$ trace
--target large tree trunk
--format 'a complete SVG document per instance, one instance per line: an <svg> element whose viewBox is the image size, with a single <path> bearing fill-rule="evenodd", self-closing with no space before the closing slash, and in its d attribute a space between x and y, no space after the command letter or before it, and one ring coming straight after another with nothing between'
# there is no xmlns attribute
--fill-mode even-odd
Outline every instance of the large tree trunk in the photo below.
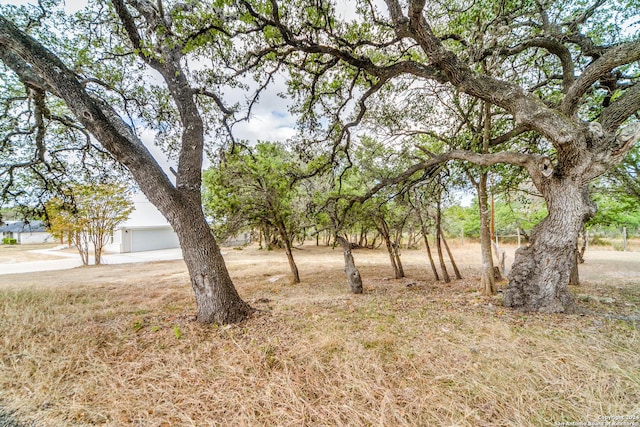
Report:
<svg viewBox="0 0 640 427"><path fill-rule="evenodd" d="M363 289L362 280L359 272L355 264L353 256L351 250L351 246L349 242L344 238L336 234L336 239L342 247L345 261L345 272L347 277L347 281L351 292L355 294L359 294L363 293Z"/></svg>
<svg viewBox="0 0 640 427"><path fill-rule="evenodd" d="M580 188L568 180L559 180L545 193L549 214L533 231L528 245L517 250L513 266L509 276L509 283L504 295L503 304L507 306L527 311L552 312L571 312L575 310L575 304L568 288L571 272L576 262L576 241L585 221L595 213L595 207L590 201L586 187Z"/></svg>
<svg viewBox="0 0 640 427"><path fill-rule="evenodd" d="M0 57L5 60L10 49L13 60L21 59L13 69L25 82L33 79L25 71L36 73L37 84L62 99L82 124L118 162L127 167L146 196L164 215L178 235L184 259L189 271L197 305L197 320L204 322L232 323L244 319L252 310L238 295L232 283L216 242L204 217L201 204L201 177L204 143L204 128L194 96L194 91L181 67L182 52L180 46L161 42L156 47L161 48L161 60L155 55L145 56L140 49L140 57L163 76L183 124L175 186L169 179L130 126L118 114L114 108L101 99L94 97L78 79L77 74L69 69L61 60L35 40L24 35L12 24L0 17ZM135 49L143 44L134 19L124 2L114 0L114 5ZM158 16L143 14L149 20L147 29L165 28L153 20Z"/></svg>
<svg viewBox="0 0 640 427"><path fill-rule="evenodd" d="M191 205L186 204L174 204L172 208L171 223L179 239L184 261L188 269L197 307L196 319L200 322L207 323L218 323L222 324L239 322L248 316L254 310L240 298L231 280L222 255L209 226L206 222L200 205Z"/></svg>

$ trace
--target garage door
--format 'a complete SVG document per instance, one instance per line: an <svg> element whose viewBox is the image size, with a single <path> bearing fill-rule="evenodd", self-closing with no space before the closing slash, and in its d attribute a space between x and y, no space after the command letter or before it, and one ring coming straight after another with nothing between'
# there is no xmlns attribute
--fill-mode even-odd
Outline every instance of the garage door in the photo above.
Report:
<svg viewBox="0 0 640 427"><path fill-rule="evenodd" d="M173 248L179 247L177 236L172 229L154 229L150 230L131 230L131 252L137 252Z"/></svg>

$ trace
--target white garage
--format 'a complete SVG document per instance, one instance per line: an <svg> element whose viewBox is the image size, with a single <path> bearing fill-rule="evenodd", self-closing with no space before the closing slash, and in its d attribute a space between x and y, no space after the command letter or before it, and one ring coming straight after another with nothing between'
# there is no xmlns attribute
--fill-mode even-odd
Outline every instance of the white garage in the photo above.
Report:
<svg viewBox="0 0 640 427"><path fill-rule="evenodd" d="M179 247L179 242L176 234L171 227L167 225L166 227L126 227L119 230L122 236L121 249L121 253L132 252L138 252L174 248Z"/></svg>
<svg viewBox="0 0 640 427"><path fill-rule="evenodd" d="M105 249L111 252L126 253L157 250L175 248L179 247L178 237L164 217L151 202L149 202L143 194L137 194L133 196L134 210L127 221L120 225L113 233L111 241Z"/></svg>

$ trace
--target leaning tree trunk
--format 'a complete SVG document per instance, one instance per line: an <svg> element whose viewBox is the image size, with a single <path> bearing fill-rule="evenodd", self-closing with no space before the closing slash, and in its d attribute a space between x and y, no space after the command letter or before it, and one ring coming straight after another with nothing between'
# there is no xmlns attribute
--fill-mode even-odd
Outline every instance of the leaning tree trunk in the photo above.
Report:
<svg viewBox="0 0 640 427"><path fill-rule="evenodd" d="M578 235L584 224L595 212L595 207L589 198L587 188L580 188L573 182L558 179L548 190L545 195L549 213L545 219L535 227L528 245L517 250L514 262L509 277L509 284L504 294L503 305L527 311L552 312L571 312L575 310L575 303L568 289L572 269L576 261L576 244Z"/></svg>
<svg viewBox="0 0 640 427"><path fill-rule="evenodd" d="M362 280L359 272L355 264L351 249L351 245L343 236L336 235L336 240L341 246L343 250L345 262L345 272L347 277L347 281L351 292L355 294L363 294L363 289Z"/></svg>
<svg viewBox="0 0 640 427"><path fill-rule="evenodd" d="M440 279L435 263L433 259L430 247L428 240L428 235L425 228L423 227L422 226L421 230L425 243L426 249L428 256L431 268L434 275L436 281L439 281Z"/></svg>
<svg viewBox="0 0 640 427"><path fill-rule="evenodd" d="M435 263L433 259L428 239L428 234L426 226L422 216L418 208L417 213L420 225L420 230L424 240L431 268L434 275L436 281L440 280Z"/></svg>
<svg viewBox="0 0 640 427"><path fill-rule="evenodd" d="M182 132L175 183L170 180L127 122L123 120L114 108L101 98L95 97L78 78L78 74L67 67L61 59L34 39L30 38L0 16L0 60L12 59L9 64L21 79L60 98L74 114L76 118L113 158L129 170L142 191L167 219L177 234L190 276L197 304L197 320L204 322L232 323L244 319L252 310L238 295L232 283L216 242L204 217L201 204L201 175L204 146L204 126L194 97L195 93L181 67L183 56L181 47L161 39L167 32L150 34L150 38L159 35L157 44L143 42L132 14L122 0L114 0L113 4L134 49L138 51L140 58L162 75L181 118ZM151 33L156 29L165 27L156 21L157 14L142 14L146 20L147 29ZM140 47L144 45L154 51L154 55L145 55Z"/></svg>
<svg viewBox="0 0 640 427"><path fill-rule="evenodd" d="M396 258L394 254L393 244L391 239L388 226L384 218L380 218L380 222L378 228L386 246L390 259L391 264L394 271L394 275L395 279L399 279L404 277L396 262Z"/></svg>
<svg viewBox="0 0 640 427"><path fill-rule="evenodd" d="M220 250L209 226L206 222L200 205L196 203L172 204L173 215L168 216L179 240L184 260L190 276L197 307L196 319L200 322L225 324L238 322L247 317L254 310L241 299L233 285Z"/></svg>
<svg viewBox="0 0 640 427"><path fill-rule="evenodd" d="M458 268L452 253L448 244L443 235L442 238L442 243L443 243L448 255L450 262L451 263L455 273L456 279L461 280L462 278L461 274Z"/></svg>
<svg viewBox="0 0 640 427"><path fill-rule="evenodd" d="M277 228L279 234L284 244L286 254L289 265L291 270L293 283L300 283L299 272L293 256L292 247L292 238L287 232L286 228L282 222Z"/></svg>

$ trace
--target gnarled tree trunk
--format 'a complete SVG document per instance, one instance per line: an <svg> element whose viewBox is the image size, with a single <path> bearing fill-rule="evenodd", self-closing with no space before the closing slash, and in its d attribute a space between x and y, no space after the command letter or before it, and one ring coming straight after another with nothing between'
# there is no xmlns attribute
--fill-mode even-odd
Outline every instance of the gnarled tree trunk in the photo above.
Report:
<svg viewBox="0 0 640 427"><path fill-rule="evenodd" d="M548 189L545 195L548 207L549 214L533 231L528 245L517 250L514 263L509 276L509 283L503 298L503 305L528 311L549 312L575 312L575 304L568 288L572 269L576 261L576 241L585 221L595 214L595 207L590 201L586 187L581 187L566 179L562 180L558 179Z"/></svg>
<svg viewBox="0 0 640 427"><path fill-rule="evenodd" d="M345 261L345 272L347 277L347 281L351 292L355 294L359 294L363 293L363 288L361 276L355 264L351 249L351 245L343 236L336 235L336 239L341 246L342 247Z"/></svg>

